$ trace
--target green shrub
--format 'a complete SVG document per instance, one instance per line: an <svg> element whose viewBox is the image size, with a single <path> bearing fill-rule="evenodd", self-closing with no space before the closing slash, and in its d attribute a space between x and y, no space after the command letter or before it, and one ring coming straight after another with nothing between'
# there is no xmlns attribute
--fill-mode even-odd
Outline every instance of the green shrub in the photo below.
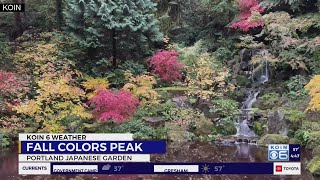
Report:
<svg viewBox="0 0 320 180"><path fill-rule="evenodd" d="M285 113L287 117L287 118L291 124L294 128L298 128L301 127L301 123L306 117L306 116L305 112L297 110L289 110L285 112Z"/></svg>
<svg viewBox="0 0 320 180"><path fill-rule="evenodd" d="M320 131L313 131L311 132L310 132L307 144L306 143L306 148L309 149L313 149L320 145Z"/></svg>
<svg viewBox="0 0 320 180"><path fill-rule="evenodd" d="M224 47L221 47L219 48L213 53L217 58L220 62L224 63L231 59L232 57L232 52L228 49Z"/></svg>
<svg viewBox="0 0 320 180"><path fill-rule="evenodd" d="M214 135L218 135L220 134L223 135L232 135L236 134L236 130L234 122L232 118L230 117L226 118L220 119L218 122L217 121L212 131L213 136Z"/></svg>
<svg viewBox="0 0 320 180"><path fill-rule="evenodd" d="M210 110L211 113L215 113L220 116L225 117L234 117L239 113L238 108L239 110L239 103L231 99L216 99L218 100L213 100L213 105L210 109Z"/></svg>
<svg viewBox="0 0 320 180"><path fill-rule="evenodd" d="M11 68L12 66L12 57L10 53L11 49L9 45L9 43L5 38L5 34L1 33L0 34L0 70L6 70Z"/></svg>
<svg viewBox="0 0 320 180"><path fill-rule="evenodd" d="M303 76L299 75L293 77L287 82L287 86L289 90L289 93L287 95L289 98L294 100L297 99L302 99L308 96L308 94L304 88L304 87L308 82L307 78Z"/></svg>
<svg viewBox="0 0 320 180"><path fill-rule="evenodd" d="M120 125L119 125L112 122L102 123L100 124L95 132L100 133L131 133L134 135L134 139L142 140L153 139L158 139L156 140L162 139L166 139L166 135L167 131L164 127L154 128L144 123L141 119L142 118L135 117L130 120Z"/></svg>
<svg viewBox="0 0 320 180"><path fill-rule="evenodd" d="M314 50L313 57L313 58L311 62L310 63L311 68L314 74L320 74L320 48L318 48L315 52Z"/></svg>
<svg viewBox="0 0 320 180"><path fill-rule="evenodd" d="M276 93L269 93L264 95L260 98L262 101L262 106L263 104L264 108L269 109L269 108L271 109L280 105L281 101L280 100L280 96L281 98L280 94Z"/></svg>
<svg viewBox="0 0 320 180"><path fill-rule="evenodd" d="M296 131L294 137L299 143L300 144L304 146L306 145L310 137L310 135L309 131L305 130L301 130L303 129Z"/></svg>
<svg viewBox="0 0 320 180"><path fill-rule="evenodd" d="M264 132L264 127L262 123L257 121L256 120L253 124L253 131L259 136L261 136Z"/></svg>
<svg viewBox="0 0 320 180"><path fill-rule="evenodd" d="M9 134L1 133L0 134L0 148L5 148L8 147L11 143L12 145L12 142L9 136L7 135Z"/></svg>

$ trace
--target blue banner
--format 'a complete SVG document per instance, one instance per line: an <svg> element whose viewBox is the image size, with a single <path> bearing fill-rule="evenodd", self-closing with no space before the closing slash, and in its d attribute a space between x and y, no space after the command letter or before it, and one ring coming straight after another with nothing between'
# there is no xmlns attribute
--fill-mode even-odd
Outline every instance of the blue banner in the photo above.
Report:
<svg viewBox="0 0 320 180"><path fill-rule="evenodd" d="M162 154L166 153L166 141L21 141L21 154Z"/></svg>
<svg viewBox="0 0 320 180"><path fill-rule="evenodd" d="M274 167L273 163L51 163L51 174L274 174Z"/></svg>
<svg viewBox="0 0 320 180"><path fill-rule="evenodd" d="M300 153L301 149L300 144L290 144L289 147L289 161L300 161Z"/></svg>

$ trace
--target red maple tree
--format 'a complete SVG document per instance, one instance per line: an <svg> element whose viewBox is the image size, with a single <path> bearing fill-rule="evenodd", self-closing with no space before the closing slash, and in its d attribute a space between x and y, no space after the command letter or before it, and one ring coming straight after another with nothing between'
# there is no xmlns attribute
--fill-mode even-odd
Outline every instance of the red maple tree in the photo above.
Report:
<svg viewBox="0 0 320 180"><path fill-rule="evenodd" d="M178 59L179 57L178 53L175 51L168 51L162 50L164 51L160 51L147 60L148 63L152 70L151 71L152 73L157 75L162 79L165 81L170 82L176 81L181 79L182 78L181 69L185 66L181 63L180 63Z"/></svg>
<svg viewBox="0 0 320 180"><path fill-rule="evenodd" d="M262 7L261 6L259 1L257 0L239 0L239 3L240 13L238 17L240 20L230 25L230 27L235 29L238 28L245 32L249 31L250 28L263 27L264 25L263 21L253 22L249 21L249 17L251 16L252 12L256 11L260 13L264 12L264 8Z"/></svg>
<svg viewBox="0 0 320 180"><path fill-rule="evenodd" d="M19 93L20 92L28 90L28 82L21 79L18 74L12 72L0 71L0 95L4 96L8 96Z"/></svg>
<svg viewBox="0 0 320 180"><path fill-rule="evenodd" d="M102 88L100 88L95 96L89 100L88 104L94 107L93 114L97 119L98 121L102 121L102 122L111 120L112 121L119 124L126 122L135 112L140 103L138 99L131 94L130 92L122 90L118 91L113 91Z"/></svg>
<svg viewBox="0 0 320 180"><path fill-rule="evenodd" d="M14 107L15 106L19 105L21 102L21 95L28 92L29 88L28 86L30 82L23 80L23 78L16 73L3 71L0 70L0 103L1 107L0 108L0 112L4 111L8 112L12 112Z"/></svg>

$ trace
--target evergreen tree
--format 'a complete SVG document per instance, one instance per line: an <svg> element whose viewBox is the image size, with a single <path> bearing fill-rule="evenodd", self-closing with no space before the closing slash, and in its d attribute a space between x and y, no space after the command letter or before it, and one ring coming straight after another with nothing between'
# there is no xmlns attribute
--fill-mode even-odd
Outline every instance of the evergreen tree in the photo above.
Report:
<svg viewBox="0 0 320 180"><path fill-rule="evenodd" d="M62 11L63 5L63 0L56 0L56 13L57 29L60 30L61 30L63 22L63 12L62 14L63 9Z"/></svg>
<svg viewBox="0 0 320 180"><path fill-rule="evenodd" d="M162 40L162 36L158 28L156 19L153 13L156 11L156 4L151 1L153 0L67 0L67 7L65 11L66 24L67 24L69 30L78 38L81 45L88 49L88 55L90 59L99 60L103 58L108 58L112 57L112 62L113 66L117 66L117 57L120 59L131 59L135 52L142 52L146 49L145 45L150 45L149 43L158 42Z"/></svg>

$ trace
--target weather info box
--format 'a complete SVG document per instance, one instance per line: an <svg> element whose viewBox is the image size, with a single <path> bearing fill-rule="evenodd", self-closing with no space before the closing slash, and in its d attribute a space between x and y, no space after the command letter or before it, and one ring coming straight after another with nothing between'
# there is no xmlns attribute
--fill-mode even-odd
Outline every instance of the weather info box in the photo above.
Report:
<svg viewBox="0 0 320 180"><path fill-rule="evenodd" d="M301 175L301 169L300 158L300 145L289 145L281 144L269 145L268 151L268 156L269 162L257 163L240 163L236 162L232 163L194 163L190 162L186 163L152 163L150 160L150 154L166 154L166 141L135 141L132 134L19 134L19 174L24 175L39 175L62 174L263 174L286 175Z"/></svg>

